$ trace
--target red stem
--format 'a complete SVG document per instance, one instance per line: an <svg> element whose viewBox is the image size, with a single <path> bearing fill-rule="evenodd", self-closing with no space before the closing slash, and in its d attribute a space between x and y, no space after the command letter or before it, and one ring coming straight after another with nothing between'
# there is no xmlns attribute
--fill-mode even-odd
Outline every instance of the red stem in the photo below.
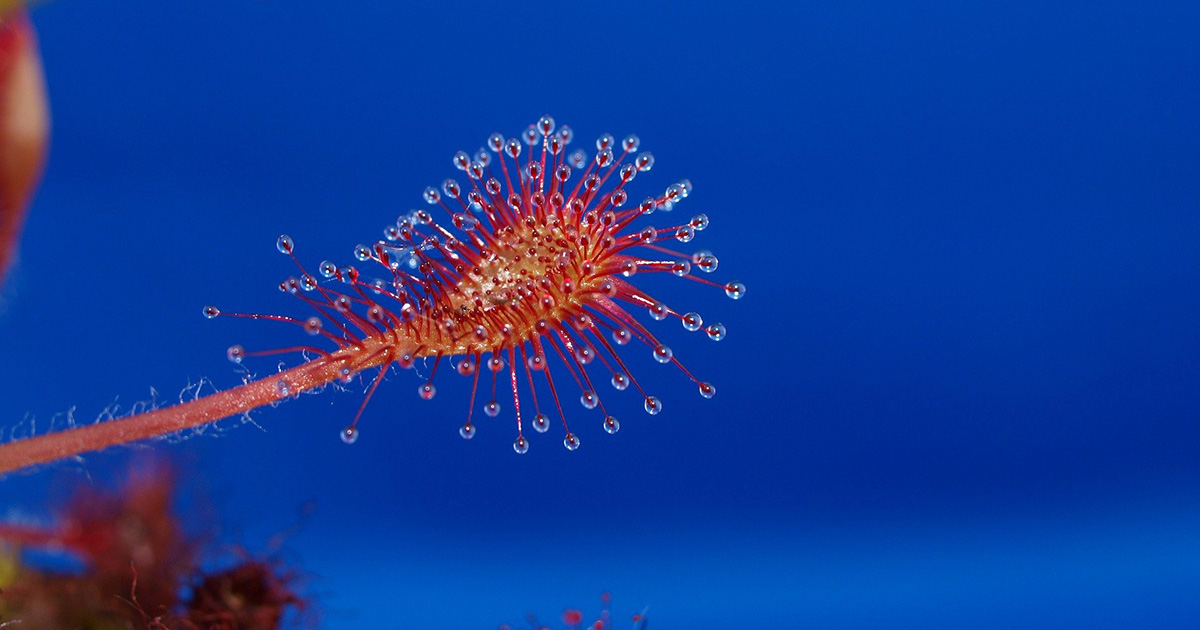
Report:
<svg viewBox="0 0 1200 630"><path fill-rule="evenodd" d="M343 367L352 366L355 372L371 367L370 363L357 366L354 359L376 344L369 344L368 349L348 348L271 376L185 403L140 414L37 436L0 445L0 474L133 441L159 436L213 422L291 397L301 392L332 382L339 377Z"/></svg>

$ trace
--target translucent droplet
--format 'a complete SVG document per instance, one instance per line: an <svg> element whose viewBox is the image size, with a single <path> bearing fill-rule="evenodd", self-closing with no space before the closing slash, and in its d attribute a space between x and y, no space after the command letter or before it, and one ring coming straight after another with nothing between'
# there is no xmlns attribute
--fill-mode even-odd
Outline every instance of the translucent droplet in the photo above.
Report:
<svg viewBox="0 0 1200 630"><path fill-rule="evenodd" d="M301 288L305 291L311 291L315 289L318 285L317 280L312 276L308 274L304 274L301 278Z"/></svg>
<svg viewBox="0 0 1200 630"><path fill-rule="evenodd" d="M353 426L347 426L340 431L340 439L346 444L353 444L359 439L359 431Z"/></svg>
<svg viewBox="0 0 1200 630"><path fill-rule="evenodd" d="M548 431L549 427L549 417L541 412L535 415L533 422L533 426L536 431L540 433L544 433Z"/></svg>
<svg viewBox="0 0 1200 630"><path fill-rule="evenodd" d="M716 391L714 386L712 384L705 382L701 382L699 385L699 391L703 398L712 398L715 394Z"/></svg>
<svg viewBox="0 0 1200 630"><path fill-rule="evenodd" d="M636 151L640 144L640 140L637 135L630 134L624 138L622 142L623 151L630 152Z"/></svg>
<svg viewBox="0 0 1200 630"><path fill-rule="evenodd" d="M337 268L336 264L327 260L319 264L319 273L324 277L328 279L333 278L337 273Z"/></svg>
<svg viewBox="0 0 1200 630"><path fill-rule="evenodd" d="M577 361L582 365L588 365L593 361L595 354L591 347L585 346L577 346L574 354Z"/></svg>
<svg viewBox="0 0 1200 630"><path fill-rule="evenodd" d="M475 426L469 423L465 423L459 430L460 435L463 439L468 440L475 436Z"/></svg>
<svg viewBox="0 0 1200 630"><path fill-rule="evenodd" d="M284 234L279 236L276 244L279 251L284 254L291 254L294 250L294 243L290 236Z"/></svg>
<svg viewBox="0 0 1200 630"><path fill-rule="evenodd" d="M468 358L460 361L456 367L456 371L461 375L466 376L473 374L476 367L474 361Z"/></svg>
<svg viewBox="0 0 1200 630"><path fill-rule="evenodd" d="M672 264L671 273L676 276L681 277L688 275L691 269L691 262L681 260L680 261L676 261Z"/></svg>
<svg viewBox="0 0 1200 630"><path fill-rule="evenodd" d="M651 317L656 321L660 321L666 318L670 310L664 303L659 302L652 305L648 310Z"/></svg>
<svg viewBox="0 0 1200 630"><path fill-rule="evenodd" d="M579 448L580 442L579 438L572 433L567 433L564 438L563 443L566 448L571 451L575 451Z"/></svg>
<svg viewBox="0 0 1200 630"><path fill-rule="evenodd" d="M612 386L618 391L622 391L628 388L630 382L628 377L622 373L614 373L611 382Z"/></svg>
<svg viewBox="0 0 1200 630"><path fill-rule="evenodd" d="M503 360L499 355L493 354L488 361L488 367L494 372L498 372L503 370L505 364Z"/></svg>
<svg viewBox="0 0 1200 630"><path fill-rule="evenodd" d="M212 319L217 317L221 313L217 307L210 305L203 307L202 312L205 318Z"/></svg>
<svg viewBox="0 0 1200 630"><path fill-rule="evenodd" d="M364 244L360 244L355 247L354 252L355 258L361 262L370 260L372 256L371 249Z"/></svg>
<svg viewBox="0 0 1200 630"><path fill-rule="evenodd" d="M706 333L709 338L714 341L719 341L726 337L726 328L720 323L715 323L710 325L706 329Z"/></svg>
<svg viewBox="0 0 1200 630"><path fill-rule="evenodd" d="M436 388L432 382L433 381L428 381L418 386L418 395L424 400L430 400L436 395Z"/></svg>
<svg viewBox="0 0 1200 630"><path fill-rule="evenodd" d="M688 224L696 231L701 231L707 228L709 224L709 218L704 214L696 214Z"/></svg>
<svg viewBox="0 0 1200 630"><path fill-rule="evenodd" d="M622 327L614 330L611 335L615 343L621 346L626 345L632 340L632 334L629 329Z"/></svg>
<svg viewBox="0 0 1200 630"><path fill-rule="evenodd" d="M741 298L745 295L746 289L745 285L740 282L733 281L725 284L725 291L728 297L736 300Z"/></svg>
<svg viewBox="0 0 1200 630"><path fill-rule="evenodd" d="M491 417L495 417L499 415L500 411L500 406L498 402L493 400L488 402L484 405L484 412L487 416Z"/></svg>
<svg viewBox="0 0 1200 630"><path fill-rule="evenodd" d="M227 356L228 360L236 364L241 364L245 356L245 349L240 345L232 345L227 350Z"/></svg>
<svg viewBox="0 0 1200 630"><path fill-rule="evenodd" d="M304 326L305 332L310 335L316 335L320 333L322 329L322 320L316 316L312 316L307 319Z"/></svg>
<svg viewBox="0 0 1200 630"><path fill-rule="evenodd" d="M411 369L415 363L416 358L412 352L403 352L397 359L397 364L403 369Z"/></svg>
<svg viewBox="0 0 1200 630"><path fill-rule="evenodd" d="M690 242L695 237L695 230L689 226L682 226L676 230L675 237L679 242L684 243Z"/></svg>
<svg viewBox="0 0 1200 630"><path fill-rule="evenodd" d="M697 313L693 312L689 312L682 317L682 326L688 331L693 332L699 330L703 324L701 316Z"/></svg>
<svg viewBox="0 0 1200 630"><path fill-rule="evenodd" d="M643 228L639 234L639 238L645 243L653 243L657 237L657 230L650 226Z"/></svg>
<svg viewBox="0 0 1200 630"><path fill-rule="evenodd" d="M700 267L701 271L706 273L710 273L716 270L718 266L718 259L710 253L708 253L700 256L696 264Z"/></svg>
<svg viewBox="0 0 1200 630"><path fill-rule="evenodd" d="M659 344L653 351L653 358L660 363L667 363L673 358L673 351L667 346L663 344Z"/></svg>
<svg viewBox="0 0 1200 630"><path fill-rule="evenodd" d="M546 114L539 119L537 126L538 131L544 136L548 136L553 132L555 125L555 121L550 115Z"/></svg>
<svg viewBox="0 0 1200 630"><path fill-rule="evenodd" d="M519 436L513 443L513 447L514 451L518 454L525 454L528 452L529 446L528 442L523 436Z"/></svg>
<svg viewBox="0 0 1200 630"><path fill-rule="evenodd" d="M467 231L474 229L479 226L479 222L475 217L462 213L457 213L453 215L452 221L455 226L459 229Z"/></svg>
<svg viewBox="0 0 1200 630"><path fill-rule="evenodd" d="M651 396L646 397L644 406L647 413L651 415L656 415L661 412L663 406L660 400L657 397Z"/></svg>
<svg viewBox="0 0 1200 630"><path fill-rule="evenodd" d="M639 172L645 172L651 170L654 164L654 157L652 153L648 151L643 152L638 154L634 162Z"/></svg>
<svg viewBox="0 0 1200 630"><path fill-rule="evenodd" d="M607 416L604 421L604 430L610 434L614 434L618 432L620 428L620 423L614 416Z"/></svg>
<svg viewBox="0 0 1200 630"><path fill-rule="evenodd" d="M504 139L502 135L498 133L492 133L487 140L487 147L493 152L497 153L503 148Z"/></svg>
<svg viewBox="0 0 1200 630"><path fill-rule="evenodd" d="M290 385L285 379L279 379L276 384L276 389L278 393L282 396L289 396L293 393Z"/></svg>
<svg viewBox="0 0 1200 630"><path fill-rule="evenodd" d="M581 395L580 400L581 405L587 409L594 409L598 404L599 400L597 395L592 391L588 390L583 392Z"/></svg>
<svg viewBox="0 0 1200 630"><path fill-rule="evenodd" d="M543 370L545 366L545 359L543 355L535 354L528 357L526 362L528 367L532 370Z"/></svg>

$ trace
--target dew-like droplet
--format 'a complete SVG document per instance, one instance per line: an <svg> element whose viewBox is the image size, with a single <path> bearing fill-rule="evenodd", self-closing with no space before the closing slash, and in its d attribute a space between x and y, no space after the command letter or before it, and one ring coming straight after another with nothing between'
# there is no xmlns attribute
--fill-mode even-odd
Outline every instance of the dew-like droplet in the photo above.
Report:
<svg viewBox="0 0 1200 630"><path fill-rule="evenodd" d="M706 329L706 333L709 338L714 341L720 341L726 337L726 328L720 322L709 325Z"/></svg>
<svg viewBox="0 0 1200 630"><path fill-rule="evenodd" d="M291 237L285 234L278 236L276 245L279 252L285 254L292 254L294 250L294 243Z"/></svg>
<svg viewBox="0 0 1200 630"><path fill-rule="evenodd" d="M284 379L279 379L276 384L276 389L278 393L282 396L290 396L292 393L292 389L288 381Z"/></svg>
<svg viewBox="0 0 1200 630"><path fill-rule="evenodd" d="M436 395L436 388L431 380L421 384L418 388L418 396L424 400L430 400Z"/></svg>
<svg viewBox="0 0 1200 630"><path fill-rule="evenodd" d="M514 451L518 454L525 454L528 452L529 446L528 442L523 436L519 436L514 440L513 447Z"/></svg>
<svg viewBox="0 0 1200 630"><path fill-rule="evenodd" d="M700 392L701 396L707 399L712 398L715 394L716 390L714 386L710 383L706 382L701 382L698 387Z"/></svg>
<svg viewBox="0 0 1200 630"><path fill-rule="evenodd" d="M644 406L647 413L651 415L656 415L661 412L663 406L661 401L656 396L648 396L645 400Z"/></svg>
<svg viewBox="0 0 1200 630"><path fill-rule="evenodd" d="M620 423L614 416L607 416L604 421L604 430L610 434L614 434L618 432L620 428Z"/></svg>
<svg viewBox="0 0 1200 630"><path fill-rule="evenodd" d="M671 348L663 344L659 344L653 351L653 356L656 361L660 363L666 363L672 360L673 354Z"/></svg>
<svg viewBox="0 0 1200 630"><path fill-rule="evenodd" d="M322 320L316 316L312 316L305 321L304 328L306 333L310 335L316 335L320 333L322 329Z"/></svg>
<svg viewBox="0 0 1200 630"><path fill-rule="evenodd" d="M637 150L640 144L640 140L638 136L634 134L629 134L622 140L622 149L627 152L632 152Z"/></svg>
<svg viewBox="0 0 1200 630"><path fill-rule="evenodd" d="M245 349L240 345L231 345L227 350L227 356L228 360L236 364L241 364L245 356Z"/></svg>
<svg viewBox="0 0 1200 630"><path fill-rule="evenodd" d="M623 373L614 373L611 382L612 386L618 391L622 391L627 389L629 385L629 378Z"/></svg>
<svg viewBox="0 0 1200 630"><path fill-rule="evenodd" d="M699 330L703 324L701 316L697 313L693 312L689 312L682 317L682 326L688 331L693 332Z"/></svg>
<svg viewBox="0 0 1200 630"><path fill-rule="evenodd" d="M695 237L695 230L690 226L682 226L677 229L675 235L676 240L682 243L690 242Z"/></svg>
<svg viewBox="0 0 1200 630"><path fill-rule="evenodd" d="M538 354L533 354L527 358L526 362L528 367L532 370L539 371L545 369L545 360L544 355Z"/></svg>
<svg viewBox="0 0 1200 630"><path fill-rule="evenodd" d="M500 406L498 402L494 400L487 402L484 406L484 412L487 416L491 417L495 417L499 415L500 411Z"/></svg>
<svg viewBox="0 0 1200 630"><path fill-rule="evenodd" d="M466 440L470 440L475 434L475 428L473 424L467 423L459 428L459 433L462 438Z"/></svg>
<svg viewBox="0 0 1200 630"><path fill-rule="evenodd" d="M696 214L688 224L696 231L702 231L709 226L709 219L706 214Z"/></svg>
<svg viewBox="0 0 1200 630"><path fill-rule="evenodd" d="M648 311L653 320L660 321L666 318L670 310L664 303L658 302L649 307Z"/></svg>
<svg viewBox="0 0 1200 630"><path fill-rule="evenodd" d="M210 319L216 318L220 314L220 310L216 307L211 305L207 305L201 310L205 318Z"/></svg>
<svg viewBox="0 0 1200 630"><path fill-rule="evenodd" d="M581 393L580 402L583 407L587 409L594 409L598 404L599 400L597 395L592 390L587 390Z"/></svg>
<svg viewBox="0 0 1200 630"><path fill-rule="evenodd" d="M354 257L361 262L364 262L370 260L372 256L371 249L364 244L357 244L354 250Z"/></svg>
<svg viewBox="0 0 1200 630"><path fill-rule="evenodd" d="M329 279L334 277L337 273L337 268L336 264L326 259L325 261L321 262L318 269L320 274L325 278Z"/></svg>
<svg viewBox="0 0 1200 630"><path fill-rule="evenodd" d="M456 367L456 371L461 375L466 376L473 374L475 371L476 366L474 361L470 358L466 358L460 361Z"/></svg>
<svg viewBox="0 0 1200 630"><path fill-rule="evenodd" d="M347 426L340 431L340 438L346 445L353 444L359 439L359 431L353 426Z"/></svg>
<svg viewBox="0 0 1200 630"><path fill-rule="evenodd" d="M622 346L626 345L632 340L632 334L628 328L621 327L612 331L611 336L616 344Z"/></svg>
<svg viewBox="0 0 1200 630"><path fill-rule="evenodd" d="M397 359L396 362L402 369L411 369L415 363L416 357L412 352L402 352Z"/></svg>
<svg viewBox="0 0 1200 630"><path fill-rule="evenodd" d="M563 443L566 448L571 451L575 451L579 448L580 442L579 438L572 433L567 433L564 438Z"/></svg>
<svg viewBox="0 0 1200 630"><path fill-rule="evenodd" d="M539 413L535 415L532 423L535 430L540 433L544 433L548 431L549 427L549 417L543 413Z"/></svg>
<svg viewBox="0 0 1200 630"><path fill-rule="evenodd" d="M630 277L636 274L638 269L637 264L633 261L629 261L627 260L622 263L620 270L621 274L626 277Z"/></svg>
<svg viewBox="0 0 1200 630"><path fill-rule="evenodd" d="M634 162L639 172L645 172L651 170L654 164L654 157L652 153L648 151L645 151L638 154Z"/></svg>
<svg viewBox="0 0 1200 630"><path fill-rule="evenodd" d="M681 277L688 275L691 269L691 263L684 260L679 260L672 263L671 273L676 276Z"/></svg>
<svg viewBox="0 0 1200 630"><path fill-rule="evenodd" d="M745 295L746 289L745 285L737 281L731 281L725 285L725 291L728 297L735 300L742 298Z"/></svg>
<svg viewBox="0 0 1200 630"><path fill-rule="evenodd" d="M492 152L497 153L503 148L504 139L502 135L498 133L492 133L487 140L487 146Z"/></svg>

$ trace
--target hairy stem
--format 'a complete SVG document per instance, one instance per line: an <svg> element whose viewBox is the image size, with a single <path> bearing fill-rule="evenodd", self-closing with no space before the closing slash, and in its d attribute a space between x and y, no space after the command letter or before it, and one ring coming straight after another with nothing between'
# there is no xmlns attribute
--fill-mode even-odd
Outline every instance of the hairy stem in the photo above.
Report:
<svg viewBox="0 0 1200 630"><path fill-rule="evenodd" d="M28 438L0 445L0 474L129 442L159 436L213 422L291 397L299 393L332 382L340 376L339 371L363 350L355 348L318 358L286 371L224 391L181 404L131 416Z"/></svg>

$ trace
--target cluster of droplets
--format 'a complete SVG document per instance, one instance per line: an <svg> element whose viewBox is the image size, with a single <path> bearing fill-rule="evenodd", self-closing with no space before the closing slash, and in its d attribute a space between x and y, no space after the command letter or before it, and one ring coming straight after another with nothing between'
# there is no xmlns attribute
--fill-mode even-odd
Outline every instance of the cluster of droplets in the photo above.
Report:
<svg viewBox="0 0 1200 630"><path fill-rule="evenodd" d="M629 207L625 184L654 166L654 154L641 150L638 136L628 135L618 143L609 133L598 137L592 160L582 148L567 151L575 132L546 115L515 139L492 134L474 155L459 150L451 162L469 178L466 185L450 177L439 187L426 187L422 197L432 208L445 208L458 235L436 222L429 210L412 210L384 228L382 241L355 246L353 256L359 263L378 263L391 272L391 279L363 280L358 269L323 260L316 271L321 280L351 285L345 294L330 290L301 267L301 276L286 278L278 287L318 307L320 315L301 320L280 316L236 315L298 323L309 335L330 338L343 349L356 344L350 326L361 328L366 335L386 335L421 318L435 320L436 331L456 334L457 319L443 307L445 287L455 288L444 276L469 275L471 258L495 246L526 247L521 230L564 226L582 236L585 247L594 241L612 252L617 264L609 271L621 281L604 278L595 284L605 301L587 305L593 314L608 316L609 336L618 348L635 339L648 343L655 362L676 365L695 382L702 397L714 397L716 386L695 378L677 359L674 352L638 325L609 297L646 308L652 321L676 317L687 332L704 331L709 340L720 341L727 335L722 323L705 323L699 312L680 313L640 292L625 281L641 272L663 272L723 289L735 301L745 295L746 286L736 281L720 285L692 274L696 270L710 274L718 268L718 258L708 249L684 256L656 244L670 239L686 245L710 225L704 213L671 228L645 227L636 232L621 232L632 219L659 211L669 212L693 192L690 180L670 184L661 195L648 197ZM518 347L536 408L537 400L531 373L542 373L550 380L544 345L558 353L581 388L580 403L586 409L604 408L584 368L598 357L612 370L611 386L621 392L633 385L643 394L645 411L652 416L662 412L663 401L641 389L613 348L603 339L593 316L581 307L565 323L573 324L577 334L574 338L542 319L536 323L538 341L520 340L495 346L486 362L492 374L492 398L483 402L483 414L496 418L502 406L494 397L496 377L506 366L501 354ZM626 248L641 246L673 256L671 260L647 261L638 256L616 256ZM454 369L463 376L475 376L483 352L463 354ZM551 419L539 407L529 423L538 434L548 432ZM433 373L416 388L420 399L430 400L436 395ZM248 353L237 344L227 350L228 359L239 364L247 357L279 352ZM418 351L404 351L386 361L410 369ZM340 432L342 441L352 445L359 437L357 418ZM277 241L277 250L295 260L293 239L283 234ZM528 453L529 442L522 432L518 413L518 435L512 444L515 453ZM398 308L385 308L362 291L365 287L400 304ZM621 422L605 411L602 426L609 435L618 432ZM480 345L489 340L489 330L479 323L470 333ZM469 416L458 432L464 440L473 438L477 431ZM567 428L563 442L568 451L579 448L580 438ZM340 379L348 383L361 368L347 363L339 372ZM296 393L285 379L279 379L277 389L282 397ZM549 293L539 299L544 311L558 306ZM560 271L572 262L566 251L559 251L557 261ZM603 193L604 184L613 173L619 174L616 188ZM604 275L590 260L583 265L584 274ZM566 195L573 172L583 172L573 192ZM582 278L563 281L563 292L574 290ZM513 395L517 396L517 365L511 365ZM222 313L209 305L203 315L212 319ZM514 330L506 324L498 331L509 340ZM519 186L508 180L512 161ZM543 149L540 162L533 159L538 145ZM303 350L329 355L312 347L299 347ZM384 370L367 393L368 401ZM559 393L549 381L557 406ZM525 342L535 344L527 357ZM505 183L494 168L500 165Z"/></svg>

